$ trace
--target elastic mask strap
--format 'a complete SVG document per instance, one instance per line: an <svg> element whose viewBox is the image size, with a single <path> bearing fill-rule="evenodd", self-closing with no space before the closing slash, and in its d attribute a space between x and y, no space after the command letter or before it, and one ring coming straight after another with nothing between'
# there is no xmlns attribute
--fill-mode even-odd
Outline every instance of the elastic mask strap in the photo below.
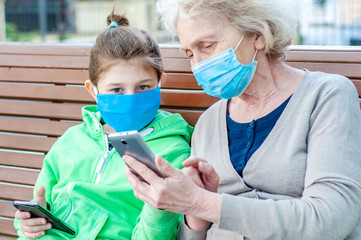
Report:
<svg viewBox="0 0 361 240"><path fill-rule="evenodd" d="M253 57L252 62L254 61L257 54L258 53L258 49L256 49L256 51Z"/></svg>
<svg viewBox="0 0 361 240"><path fill-rule="evenodd" d="M99 93L96 86L92 84L93 89L97 96L98 93L99 95Z"/></svg>
<svg viewBox="0 0 361 240"><path fill-rule="evenodd" d="M236 52L243 39L245 35L244 34L238 43L234 51L235 52Z"/></svg>

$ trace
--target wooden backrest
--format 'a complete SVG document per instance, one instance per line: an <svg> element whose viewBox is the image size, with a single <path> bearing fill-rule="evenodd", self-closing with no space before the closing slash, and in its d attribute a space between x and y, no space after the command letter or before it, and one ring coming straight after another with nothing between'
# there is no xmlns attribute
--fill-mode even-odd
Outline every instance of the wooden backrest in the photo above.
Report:
<svg viewBox="0 0 361 240"><path fill-rule="evenodd" d="M42 165L43 158L57 139L65 130L81 121L81 107L85 105L94 104L92 97L88 94L83 86L84 82L88 77L88 70L90 46L42 45L11 43L0 43L0 239L4 236L17 236L13 226L13 218L15 210L10 203L14 200L31 200L33 187ZM190 124L194 125L201 113L218 99L205 94L196 82L190 70L189 62L177 47L167 46L161 46L167 78L162 85L162 97L161 108L173 112L181 113ZM361 50L310 50L295 49L288 51L287 61L289 65L299 68L306 68L312 71L321 71L341 74L350 78L361 94Z"/></svg>

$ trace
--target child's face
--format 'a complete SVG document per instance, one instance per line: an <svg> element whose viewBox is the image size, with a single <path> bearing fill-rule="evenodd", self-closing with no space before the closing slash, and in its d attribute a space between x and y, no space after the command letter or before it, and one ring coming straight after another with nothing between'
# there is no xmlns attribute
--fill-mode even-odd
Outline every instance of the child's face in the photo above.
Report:
<svg viewBox="0 0 361 240"><path fill-rule="evenodd" d="M128 62L122 61L117 64L111 67L108 72L101 77L98 83L97 89L100 94L119 94L130 95L154 89L158 87L158 79L156 71L152 68L145 69L137 62Z"/></svg>

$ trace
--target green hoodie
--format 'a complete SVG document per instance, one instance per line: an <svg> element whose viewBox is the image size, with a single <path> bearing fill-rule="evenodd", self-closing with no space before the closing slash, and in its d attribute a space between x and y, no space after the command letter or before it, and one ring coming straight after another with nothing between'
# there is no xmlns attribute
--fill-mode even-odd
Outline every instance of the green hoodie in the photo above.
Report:
<svg viewBox="0 0 361 240"><path fill-rule="evenodd" d="M125 164L114 148L110 148L107 137L102 128L100 114L95 106L86 106L82 111L84 122L67 130L54 145L45 158L42 169L35 186L34 193L39 186L44 186L46 190L46 199L51 207L51 212L69 224L78 233L74 237L61 231L54 229L47 230L45 235L39 239L82 239L86 240L97 239L149 239L166 240L175 239L178 223L180 218L178 214L156 209L134 197L132 187L126 178L124 168ZM179 114L173 114L159 110L154 120L145 128L141 132L145 141L155 155L160 155L171 163L175 168L181 168L181 164L190 154L190 148L189 143L193 130ZM15 220L15 227L18 231L20 239L26 239L21 232L19 221Z"/></svg>

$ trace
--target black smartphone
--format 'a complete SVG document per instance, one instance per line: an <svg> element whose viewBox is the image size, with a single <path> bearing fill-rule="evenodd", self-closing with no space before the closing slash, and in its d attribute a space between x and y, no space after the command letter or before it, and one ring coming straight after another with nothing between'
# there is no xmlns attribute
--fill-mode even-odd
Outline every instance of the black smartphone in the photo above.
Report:
<svg viewBox="0 0 361 240"><path fill-rule="evenodd" d="M129 155L133 157L144 164L149 168L154 171L157 175L164 178L165 177L157 168L154 161L154 156L152 152L147 145L138 131L125 131L127 132L112 133L108 135L108 139L115 148L120 155L121 156L125 155ZM143 180L135 171L131 169L141 180Z"/></svg>
<svg viewBox="0 0 361 240"><path fill-rule="evenodd" d="M75 235L76 233L70 226L55 216L49 211L45 208L43 207L39 204L35 202L21 201L14 201L13 204L14 207L23 212L29 212L31 213L31 217L36 218L44 218L50 223L51 223L53 228L63 231L72 235Z"/></svg>

